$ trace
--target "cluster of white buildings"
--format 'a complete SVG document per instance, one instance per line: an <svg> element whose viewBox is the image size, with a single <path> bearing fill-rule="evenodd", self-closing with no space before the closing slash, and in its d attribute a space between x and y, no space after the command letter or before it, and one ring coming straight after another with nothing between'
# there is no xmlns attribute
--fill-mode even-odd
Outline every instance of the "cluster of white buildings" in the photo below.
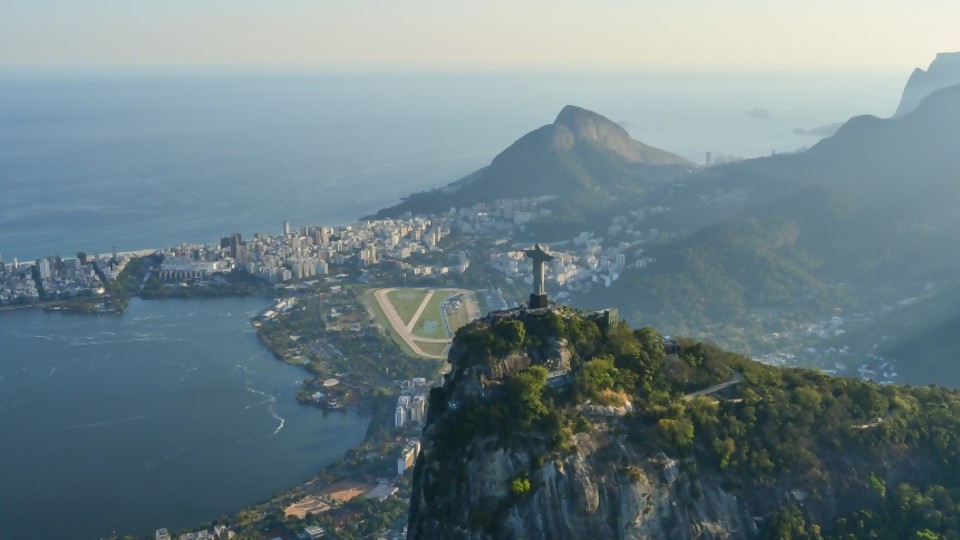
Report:
<svg viewBox="0 0 960 540"><path fill-rule="evenodd" d="M19 302L24 302L31 303L39 300L39 291L33 278L32 265L21 266L16 260L13 264L9 265L0 264L0 305L4 305Z"/></svg>
<svg viewBox="0 0 960 540"><path fill-rule="evenodd" d="M318 526L307 526L296 536L300 540L317 540L323 538L326 533L324 529Z"/></svg>
<svg viewBox="0 0 960 540"><path fill-rule="evenodd" d="M402 390L397 402L395 413L395 427L400 428L405 427L408 423L421 424L426 420L427 400L427 382L425 378L414 378L408 381L401 381Z"/></svg>
<svg viewBox="0 0 960 540"><path fill-rule="evenodd" d="M196 280L207 280L215 273L229 272L235 267L230 259L212 260L197 260L193 258L172 253L164 253L164 259L157 273L158 277L163 281Z"/></svg>
<svg viewBox="0 0 960 540"><path fill-rule="evenodd" d="M131 254L108 254L91 257L81 253L75 258L63 258L59 256L50 256L30 262L21 262L16 259L10 264L4 263L0 258L0 305L4 305L22 302L30 303L41 299L41 289L45 299L62 299L80 296L99 296L105 293L104 284L97 270L108 280L115 280L131 258Z"/></svg>
<svg viewBox="0 0 960 540"><path fill-rule="evenodd" d="M426 395L402 395L398 397L398 401L395 413L395 426L400 429L409 423L420 424L424 423L426 412Z"/></svg>
<svg viewBox="0 0 960 540"><path fill-rule="evenodd" d="M412 218L397 220L374 220L334 227L308 226L293 229L284 221L282 235L274 236L255 234L253 238L244 241L239 234L221 238L220 244L202 245L186 244L161 251L164 259L159 275L163 280L206 279L212 274L240 268L251 274L272 282L282 282L294 279L303 280L316 276L329 274L331 265L354 264L360 266L374 265L386 259L402 261L412 255L437 250L440 240L449 233L449 229L436 224L431 219ZM459 263L437 268L426 266L407 266L416 275L464 271L470 264L463 256Z"/></svg>
<svg viewBox="0 0 960 540"><path fill-rule="evenodd" d="M218 525L211 530L204 530L186 533L176 536L177 540L226 540L234 538L236 534L226 526ZM155 531L155 540L172 540L173 538L165 527Z"/></svg>
<svg viewBox="0 0 960 540"><path fill-rule="evenodd" d="M275 299L271 307L264 311L262 315L265 319L272 319L281 313L285 313L294 307L298 301L296 297L291 297L289 298L279 298Z"/></svg>
<svg viewBox="0 0 960 540"><path fill-rule="evenodd" d="M454 207L447 212L435 217L446 225L465 234L496 235L510 233L516 229L534 220L550 216L552 213L549 209L541 208L542 204L556 198L546 196L537 198L519 199L505 199L497 200L491 203L477 203L468 207Z"/></svg>
<svg viewBox="0 0 960 540"><path fill-rule="evenodd" d="M295 279L307 279L314 276L330 274L330 265L354 264L360 266L374 265L385 259L402 261L417 253L426 253L437 249L438 243L449 231L428 219L413 218L400 220L375 220L334 227L303 227L294 231L284 222L284 235L274 237L258 235L232 249L236 252L236 264L252 274L274 282ZM415 273L429 274L434 269L412 267Z"/></svg>
<svg viewBox="0 0 960 540"><path fill-rule="evenodd" d="M573 239L551 246L551 254L556 257L547 268L547 278L560 291L556 298L562 301L572 293L580 293L597 286L608 287L628 268L643 268L655 260L644 254L641 244L668 236L658 229L647 227L644 221L659 214L670 212L671 208L655 206L636 209L625 215L612 217L609 226L599 235L593 232L583 232ZM526 224L551 215L551 210L541 207L554 197L542 197L530 199L498 200L492 203L478 203L468 207L451 208L448 212L431 217L443 226L467 235L484 235L505 238L498 243L508 243L506 239ZM492 254L490 263L496 269L504 273L508 284L519 280L532 285L531 262L516 245L514 249Z"/></svg>
<svg viewBox="0 0 960 540"><path fill-rule="evenodd" d="M642 255L642 250L631 250L630 244L619 243L615 246L604 248L602 237L596 237L591 233L581 233L577 238L549 251L555 258L546 265L546 280L553 285L552 289L561 291L554 295L559 300L566 298L570 292L578 292L588 290L594 286L609 287L627 267L629 254L635 265L637 255ZM532 284L532 261L525 256L522 249L492 253L490 262L494 268L504 273L509 284L519 280L529 285Z"/></svg>
<svg viewBox="0 0 960 540"><path fill-rule="evenodd" d="M413 467L419 454L422 445L418 439L412 439L406 443L406 444L401 451L401 453L397 460L397 472L398 476L402 474Z"/></svg>

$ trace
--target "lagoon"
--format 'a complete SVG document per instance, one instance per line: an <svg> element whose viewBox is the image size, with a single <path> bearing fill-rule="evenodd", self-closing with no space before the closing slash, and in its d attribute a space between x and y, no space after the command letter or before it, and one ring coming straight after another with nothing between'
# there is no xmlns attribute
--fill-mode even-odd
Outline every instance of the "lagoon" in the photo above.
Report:
<svg viewBox="0 0 960 540"><path fill-rule="evenodd" d="M370 418L354 412L326 413L299 405L294 397L306 372L276 360L258 341L249 318L267 305L263 298L230 298L207 300L134 301L120 317L77 316L32 310L0 313L0 506L0 538L98 538L112 533L147 535L159 527L186 528L232 513L303 481L362 440Z"/></svg>

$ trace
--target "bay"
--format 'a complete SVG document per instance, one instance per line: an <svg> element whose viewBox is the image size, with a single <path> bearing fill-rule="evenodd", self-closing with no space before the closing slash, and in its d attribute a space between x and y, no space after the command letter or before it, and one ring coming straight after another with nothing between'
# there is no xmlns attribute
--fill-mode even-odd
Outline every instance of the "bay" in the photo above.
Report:
<svg viewBox="0 0 960 540"><path fill-rule="evenodd" d="M134 301L120 317L93 317L46 313L39 311L0 312L0 538L97 538L112 533L149 534L158 527L187 528L236 511L304 480L362 440L369 418L353 412L326 413L297 404L295 396L305 372L276 360L258 341L248 319L267 304L262 298L230 298L208 300Z"/></svg>

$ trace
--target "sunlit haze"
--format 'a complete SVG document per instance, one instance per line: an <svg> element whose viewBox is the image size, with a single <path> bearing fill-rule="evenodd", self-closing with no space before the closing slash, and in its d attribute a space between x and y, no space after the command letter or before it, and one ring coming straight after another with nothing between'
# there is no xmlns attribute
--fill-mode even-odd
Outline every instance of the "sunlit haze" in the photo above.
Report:
<svg viewBox="0 0 960 540"><path fill-rule="evenodd" d="M960 539L960 251L960 0L0 0L0 540L294 540L622 539L653 538Z"/></svg>
<svg viewBox="0 0 960 540"><path fill-rule="evenodd" d="M960 21L960 4L940 0L859 2L823 0L792 2L682 0L675 2L608 0L419 0L411 3L382 0L295 0L275 2L260 0L163 1L133 2L121 0L53 0L38 2L0 1L0 66L26 66L282 64L394 67L416 66L467 69L555 68L580 69L695 69L846 68L903 70L926 64L935 52L959 49L956 30Z"/></svg>

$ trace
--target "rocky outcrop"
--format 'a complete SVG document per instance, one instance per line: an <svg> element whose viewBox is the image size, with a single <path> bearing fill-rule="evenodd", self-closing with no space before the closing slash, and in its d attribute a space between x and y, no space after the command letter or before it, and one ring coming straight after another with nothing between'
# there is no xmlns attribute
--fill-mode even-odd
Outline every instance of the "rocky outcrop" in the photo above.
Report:
<svg viewBox="0 0 960 540"><path fill-rule="evenodd" d="M538 433L524 433L508 439L462 430L456 441L440 440L449 436L451 417L472 404L504 399L497 391L510 378L535 365L558 369L570 367L571 352L565 339L548 338L537 351L515 352L496 359L481 349L457 342L450 352L451 371L443 388L434 390L422 450L415 468L408 538L438 540L548 539L753 538L759 533L752 512L766 512L770 508L756 508L730 490L730 478L697 476L678 460L627 439L623 414L584 413L594 421L574 435L561 453L544 453L544 442ZM512 485L517 478L530 482L527 490L518 493ZM446 434L440 434L446 421Z"/></svg>
<svg viewBox="0 0 960 540"><path fill-rule="evenodd" d="M904 89L900 103L894 117L900 117L914 110L924 98L936 91L947 87L960 84L960 51L950 53L939 53L927 69L916 68L910 77Z"/></svg>
<svg viewBox="0 0 960 540"><path fill-rule="evenodd" d="M488 440L474 441L452 471L431 467L429 442L415 473L415 485L408 539L542 539L571 540L583 538L623 539L752 538L759 534L749 504L722 488L719 480L699 480L682 471L678 461L662 455L648 455L635 449L603 423L590 432L576 435L574 443L576 450L563 458L531 468L529 453L515 449L486 450L492 443ZM532 487L529 495L517 497L510 492L511 479L528 476Z"/></svg>
<svg viewBox="0 0 960 540"><path fill-rule="evenodd" d="M552 125L554 133L554 142L563 141L562 150L569 150L578 142L594 144L618 155L629 162L653 165L678 165L691 166L690 162L679 156L647 145L632 139L625 129L616 123L597 113L572 105L567 105L561 111Z"/></svg>
<svg viewBox="0 0 960 540"><path fill-rule="evenodd" d="M580 362L593 346L584 337L592 334L578 314L561 310L542 313L518 310L491 314L460 331L450 354L451 369L442 388L432 389L421 453L414 469L408 533L411 540L561 540L586 538L626 540L645 539L755 539L771 530L781 508L796 504L813 523L833 523L857 510L876 507L878 500L862 472L875 471L894 485L902 479L933 475L920 469L909 454L899 450L879 459L865 455L868 445L860 443L850 452L837 452L833 445L819 457L799 452L805 466L756 476L749 467L773 467L771 459L782 460L783 454L768 454L765 440L736 435L724 443L744 450L757 444L757 460L731 467L715 462L718 438L690 439L685 450L670 441L683 436L672 419L653 419L637 416L673 406L707 411L719 407L731 415L714 417L734 419L739 409L747 418L760 416L757 386L744 394L754 402L744 405L744 397L699 396L688 400L673 387L674 405L648 402L646 413L637 412L625 392L589 393L605 375L602 358ZM623 342L630 334L622 329L605 334L594 333L595 344ZM525 348L508 347L518 320L525 320ZM640 357L656 350L637 341L618 350ZM573 377L551 385L550 372L572 366ZM777 414L784 414L794 401L781 390L778 395L786 402ZM752 384L735 370L738 390ZM547 333L565 324L565 338ZM810 464L816 464L814 475L808 475ZM719 367L703 356L701 362Z"/></svg>

